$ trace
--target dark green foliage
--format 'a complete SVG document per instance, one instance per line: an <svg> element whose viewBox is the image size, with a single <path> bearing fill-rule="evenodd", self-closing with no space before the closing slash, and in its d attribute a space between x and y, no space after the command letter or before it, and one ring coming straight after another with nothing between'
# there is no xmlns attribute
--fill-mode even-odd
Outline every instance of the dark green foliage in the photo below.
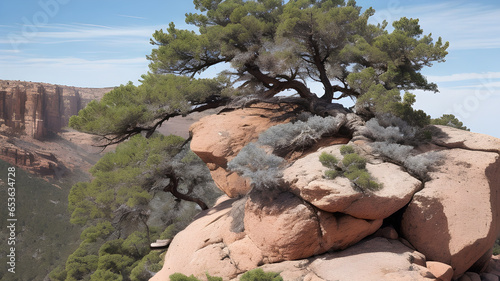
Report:
<svg viewBox="0 0 500 281"><path fill-rule="evenodd" d="M248 271L241 276L240 281L283 281L283 279L279 273L271 272L264 272L262 269L258 268L253 270ZM189 277L183 274L179 273L175 273L170 276L170 281L201 281L192 275ZM224 280L220 277L216 277L210 276L207 272L206 276L208 281L221 281Z"/></svg>
<svg viewBox="0 0 500 281"><path fill-rule="evenodd" d="M500 239L497 239L495 242L493 249L493 255L500 255Z"/></svg>
<svg viewBox="0 0 500 281"><path fill-rule="evenodd" d="M183 76L146 74L142 76L141 86L135 86L131 83L116 88L104 96L101 101L92 101L77 115L70 118L69 126L80 131L102 136L108 144L121 142L134 135L146 132L151 135L161 123L171 117L188 113L192 110L192 106L206 103L208 101L215 101L220 100L221 91L225 87L222 79L194 79Z"/></svg>
<svg viewBox="0 0 500 281"><path fill-rule="evenodd" d="M338 159L334 156L325 152L324 152L320 155L319 160L322 164L322 165L331 169L334 169L336 166L338 162Z"/></svg>
<svg viewBox="0 0 500 281"><path fill-rule="evenodd" d="M363 113L367 110L372 114L377 116L385 114L390 114L400 118L412 126L423 127L429 124L431 119L423 110L414 110L412 107L415 101L415 95L406 92L401 102L401 98L400 91L395 89L390 91L386 90L382 85L375 85L365 94L358 98L356 105L357 111Z"/></svg>
<svg viewBox="0 0 500 281"><path fill-rule="evenodd" d="M107 237L113 232L115 231L114 227L112 226L111 222L107 221L102 221L98 223L96 224L98 225L91 226L83 230L80 236L81 241L86 241L92 243L92 242L96 242L99 238L103 239Z"/></svg>
<svg viewBox="0 0 500 281"><path fill-rule="evenodd" d="M325 171L325 177L329 179L334 179L339 176L342 176L343 175L342 171L334 170L329 170Z"/></svg>
<svg viewBox="0 0 500 281"><path fill-rule="evenodd" d="M66 280L67 276L67 271L66 271L64 266L60 265L50 272L49 276L51 281L62 281Z"/></svg>
<svg viewBox="0 0 500 281"><path fill-rule="evenodd" d="M366 159L357 154L352 146L345 145L340 148L340 152L344 157L340 164L334 155L323 152L320 156L320 162L330 170L325 171L325 177L329 179L333 179L339 176L347 177L354 185L356 187L364 191L369 190L378 190L382 188L382 186L374 180L366 169Z"/></svg>
<svg viewBox="0 0 500 281"><path fill-rule="evenodd" d="M170 276L170 281L200 281L200 280L192 275L190 276L189 277L183 274L179 273L175 273L171 275Z"/></svg>
<svg viewBox="0 0 500 281"><path fill-rule="evenodd" d="M162 259L160 256L161 252L157 251L151 251L148 255L144 256L131 271L130 276L130 281L138 281L149 280L153 276L151 272L157 272L161 270L162 266Z"/></svg>
<svg viewBox="0 0 500 281"><path fill-rule="evenodd" d="M195 1L195 7L202 13L186 15L186 22L199 28L199 33L177 29L172 22L166 31L160 30L153 34L152 44L158 46L149 57L151 70L156 73L197 74L218 63L230 63L234 70L232 75L235 81L246 81L237 89L243 93L260 93L268 97L289 89L295 90L301 97L311 100L321 97L329 103L335 96L357 98L365 94L372 85L382 85L388 90L402 90L419 89L437 91L437 85L428 82L420 72L422 68L444 60L449 43L443 43L440 37L434 44L431 35L424 35L416 19L403 18L393 23L394 30L390 33L385 30L386 24L373 25L368 23L375 11L370 8L364 11L353 1L277 1L273 0L253 1L234 0L230 1ZM310 93L305 78L323 83L324 93Z"/></svg>
<svg viewBox="0 0 500 281"><path fill-rule="evenodd" d="M375 181L374 181L369 173L366 169L361 169L355 166L353 168L352 166L347 168L347 171L344 172L344 176L354 183L356 187L360 188L363 190L379 190L382 186Z"/></svg>
<svg viewBox="0 0 500 281"><path fill-rule="evenodd" d="M72 214L71 222L83 225L90 220L105 219L111 219L120 214L114 211L120 208L127 209L147 205L152 196L148 191L148 180L152 179L163 161L167 161L181 151L181 146L184 140L180 137L172 136L167 137L159 135L145 140L142 136L137 136L117 147L115 152L108 153L98 161L90 171L94 178L90 183L84 182L76 184L71 190L69 197L69 209Z"/></svg>
<svg viewBox="0 0 500 281"><path fill-rule="evenodd" d="M365 169L366 165L366 159L365 159L358 154L354 153L344 155L342 162L343 165L347 170L356 168L357 169Z"/></svg>
<svg viewBox="0 0 500 281"><path fill-rule="evenodd" d="M348 145L343 145L342 147L341 145L340 151L341 155L345 155L355 153L355 149L352 146Z"/></svg>
<svg viewBox="0 0 500 281"><path fill-rule="evenodd" d="M65 269L67 273L67 281L80 280L97 270L98 262L99 258L96 252L92 249L92 245L86 242L82 242L80 246L74 253L69 256L67 260Z"/></svg>
<svg viewBox="0 0 500 281"><path fill-rule="evenodd" d="M440 117L441 118L432 119L430 123L433 125L441 125L448 126L463 130L470 131L470 129L468 128L461 122L452 114L445 114Z"/></svg>
<svg viewBox="0 0 500 281"><path fill-rule="evenodd" d="M279 273L273 272L264 272L262 269L258 268L257 269L251 270L247 272L241 276L240 281L283 281L283 279L280 275Z"/></svg>
<svg viewBox="0 0 500 281"><path fill-rule="evenodd" d="M186 198L203 198L210 205L219 194L216 190L206 166L197 156L184 146L184 139L176 136L164 136L156 134L147 139L139 135L133 137L128 141L117 146L115 151L106 154L90 169L93 176L92 182L81 182L72 187L69 197L69 209L72 213L72 222L86 226L81 235L82 245L68 259L64 271L54 272L54 276L60 277L66 274L70 280L148 280L154 272L161 268L159 255L150 254L149 244L157 238L171 238L191 221L192 217L198 212L197 205L191 202L177 202L174 191L169 182L175 179L177 184L175 191L181 193ZM165 175L179 173L183 178L172 178Z"/></svg>

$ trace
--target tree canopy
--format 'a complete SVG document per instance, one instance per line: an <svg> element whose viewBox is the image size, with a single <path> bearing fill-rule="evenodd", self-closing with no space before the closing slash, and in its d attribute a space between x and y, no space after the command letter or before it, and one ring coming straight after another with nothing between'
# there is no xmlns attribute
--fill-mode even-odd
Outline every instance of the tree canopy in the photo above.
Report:
<svg viewBox="0 0 500 281"><path fill-rule="evenodd" d="M150 252L149 244L156 239L169 239L188 224L199 210L208 208L220 194L210 176L208 168L194 153L187 149L183 138L176 136L165 136L154 133L149 139L137 134L126 142L119 144L114 152L107 152L91 169L92 181L78 183L73 186L68 197L68 208L71 213L71 222L85 227L80 236L81 243L79 248L68 257L65 266L61 266L51 273L52 280L147 280L152 276L150 268L155 268L156 272L161 268L159 253Z"/></svg>
<svg viewBox="0 0 500 281"><path fill-rule="evenodd" d="M79 130L99 135L105 138L107 144L118 143L136 134L145 133L149 136L165 121L174 116L223 104L228 101L228 97L252 95L262 99L273 97L285 91L296 92L309 106L308 110L315 113L317 104L330 103L341 98L350 98L357 101L357 109L374 112L385 108L376 105L379 97L390 97L384 100L403 107L408 101L401 101L401 91L409 91L417 89L438 92L437 85L428 81L420 71L436 62L442 62L447 54L448 42L444 43L441 38L434 41L431 34L425 35L420 27L418 19L403 18L392 23L391 32L387 27L388 23L372 24L368 21L375 12L372 8L362 9L355 1L323 0L193 0L195 7L199 12L186 14L186 22L198 30L178 29L172 22L166 30L156 30L150 43L155 46L149 56L151 72L142 76L141 86L122 85L106 95L100 102L92 102L76 116L70 119L70 126ZM218 64L225 69L210 79L200 79L197 75ZM312 83L318 83L323 87L319 93L312 90Z"/></svg>
<svg viewBox="0 0 500 281"><path fill-rule="evenodd" d="M300 0L290 1L268 0L246 1L242 0L210 1L194 0L195 7L202 13L186 15L186 22L199 27L199 32L177 29L172 22L166 31L160 30L154 33L152 43L157 46L148 57L151 61L150 68L155 73L170 73L192 75L202 72L214 65L225 62L231 64L233 71L227 73L237 81L243 82L238 89L253 93L260 93L268 97L289 89L295 90L301 97L310 100L321 98L328 102L345 97L357 98L369 91L371 86L379 84L388 90L395 89L409 90L418 89L437 91L437 86L427 81L420 71L424 66L444 60L448 43L443 44L441 37L434 44L431 35L424 35L416 19L403 18L393 23L394 30L390 33L385 29L387 24L374 25L367 22L375 11L371 8L362 11L355 1L317 0ZM307 81L315 81L322 84L324 92L314 94L307 86Z"/></svg>

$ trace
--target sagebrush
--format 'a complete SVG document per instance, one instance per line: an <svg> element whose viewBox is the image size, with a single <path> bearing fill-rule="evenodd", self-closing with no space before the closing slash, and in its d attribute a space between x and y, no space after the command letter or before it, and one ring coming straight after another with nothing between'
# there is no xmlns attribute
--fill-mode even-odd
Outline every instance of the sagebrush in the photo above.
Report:
<svg viewBox="0 0 500 281"><path fill-rule="evenodd" d="M283 174L282 169L285 162L284 159L275 155L267 153L255 143L250 143L242 149L235 158L228 163L228 169L236 172L242 176L250 179L253 187L259 189L269 189L278 186L280 183L281 178Z"/></svg>

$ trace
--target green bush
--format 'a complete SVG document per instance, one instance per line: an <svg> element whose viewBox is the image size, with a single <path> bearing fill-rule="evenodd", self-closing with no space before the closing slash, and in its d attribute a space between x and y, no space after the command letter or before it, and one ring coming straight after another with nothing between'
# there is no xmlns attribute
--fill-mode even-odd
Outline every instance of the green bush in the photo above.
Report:
<svg viewBox="0 0 500 281"><path fill-rule="evenodd" d="M334 179L339 176L342 176L342 172L341 171L333 170L329 170L325 171L325 177L329 179Z"/></svg>
<svg viewBox="0 0 500 281"><path fill-rule="evenodd" d="M355 167L358 169L365 169L366 165L366 160L358 154L354 153L352 153L350 154L344 155L344 157L342 161L342 163L346 170L349 170L349 168Z"/></svg>
<svg viewBox="0 0 500 281"><path fill-rule="evenodd" d="M357 187L362 189L363 190L379 190L381 187L381 185L374 181L369 173L366 169L358 169L357 167L353 167L349 169L344 173L344 176L353 182Z"/></svg>
<svg viewBox="0 0 500 281"><path fill-rule="evenodd" d="M323 165L323 166L333 169L335 168L338 162L338 159L334 156L325 152L324 152L320 155L319 160Z"/></svg>
<svg viewBox="0 0 500 281"><path fill-rule="evenodd" d="M374 181L372 177L366 169L366 160L358 154L354 152L354 147L343 145L340 150L344 157L342 160L341 165L338 164L339 161L332 155L324 152L320 155L319 159L322 164L330 170L325 171L325 178L333 179L339 176L343 176L347 178L358 188L362 190L378 190L382 188L382 185Z"/></svg>
<svg viewBox="0 0 500 281"><path fill-rule="evenodd" d="M264 272L262 269L258 268L257 269L251 270L247 272L241 276L240 281L283 281L283 279L280 275L279 273L273 272Z"/></svg>
<svg viewBox="0 0 500 281"><path fill-rule="evenodd" d="M240 281L283 281L283 279L279 273L273 272L264 272L262 269L258 268L253 270L248 271L241 276ZM170 275L170 281L201 281L192 275L189 277L183 274L179 273L174 274ZM221 281L224 280L220 277L216 277L210 276L207 272L206 276L208 281Z"/></svg>
<svg viewBox="0 0 500 281"><path fill-rule="evenodd" d="M353 147L349 145L344 145L340 148L340 152L343 156L344 155L355 153L355 151Z"/></svg>
<svg viewBox="0 0 500 281"><path fill-rule="evenodd" d="M190 276L189 277L183 274L179 273L175 273L171 275L170 276L170 281L201 281L192 275ZM224 280L220 277L216 277L210 276L207 272L206 276L208 281L221 281Z"/></svg>

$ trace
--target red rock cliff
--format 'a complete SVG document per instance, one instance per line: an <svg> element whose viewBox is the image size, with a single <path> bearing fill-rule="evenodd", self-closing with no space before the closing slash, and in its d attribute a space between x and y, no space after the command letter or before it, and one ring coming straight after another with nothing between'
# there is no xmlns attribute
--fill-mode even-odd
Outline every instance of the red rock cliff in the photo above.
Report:
<svg viewBox="0 0 500 281"><path fill-rule="evenodd" d="M77 114L87 103L94 99L98 99L111 88L94 89L55 85L44 83L39 83L15 81L0 81L0 126L4 125L19 132L24 132L30 137L41 140L48 136L51 133L57 133L68 124L70 116Z"/></svg>

